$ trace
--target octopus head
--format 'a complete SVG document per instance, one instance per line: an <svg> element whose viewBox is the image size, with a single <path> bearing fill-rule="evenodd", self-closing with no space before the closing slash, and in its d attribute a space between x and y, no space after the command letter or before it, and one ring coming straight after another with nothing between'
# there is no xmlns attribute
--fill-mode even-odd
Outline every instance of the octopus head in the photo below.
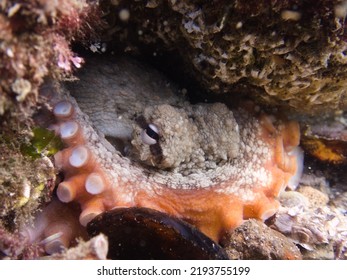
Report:
<svg viewBox="0 0 347 280"><path fill-rule="evenodd" d="M132 144L133 153L138 160L146 164L162 169L169 169L184 173L190 173L198 169L206 170L231 160L237 156L239 149L239 130L238 125L234 118L232 112L223 104L218 103L214 104L194 105L185 107L184 109L165 104L145 108L142 115L137 119L137 123L134 126Z"/></svg>

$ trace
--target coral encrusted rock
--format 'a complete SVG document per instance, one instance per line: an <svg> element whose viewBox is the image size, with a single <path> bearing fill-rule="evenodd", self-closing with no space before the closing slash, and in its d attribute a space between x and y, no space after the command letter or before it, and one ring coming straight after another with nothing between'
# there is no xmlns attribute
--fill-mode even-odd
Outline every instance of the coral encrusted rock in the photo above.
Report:
<svg viewBox="0 0 347 280"><path fill-rule="evenodd" d="M125 51L138 51L146 43L157 57L161 51L176 50L186 61L188 70L205 88L217 93L239 94L244 93L251 95L266 104L283 106L287 109L291 108L302 113L332 112L337 109L346 108L347 102L346 86L347 82L346 29L344 20L347 10L346 5L343 1L311 0L257 1L223 0L203 1L191 0L187 1L175 0L161 1L112 1L111 11L115 26L109 33L113 33L112 37L126 41Z"/></svg>

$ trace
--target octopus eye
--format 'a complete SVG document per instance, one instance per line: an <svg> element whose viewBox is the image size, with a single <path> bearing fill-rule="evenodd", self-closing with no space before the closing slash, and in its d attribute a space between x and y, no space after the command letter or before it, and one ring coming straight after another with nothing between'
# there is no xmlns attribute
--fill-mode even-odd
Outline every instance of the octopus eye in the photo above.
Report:
<svg viewBox="0 0 347 280"><path fill-rule="evenodd" d="M157 126L153 124L148 124L141 134L141 138L143 143L149 145L153 145L157 143L159 139L159 130Z"/></svg>

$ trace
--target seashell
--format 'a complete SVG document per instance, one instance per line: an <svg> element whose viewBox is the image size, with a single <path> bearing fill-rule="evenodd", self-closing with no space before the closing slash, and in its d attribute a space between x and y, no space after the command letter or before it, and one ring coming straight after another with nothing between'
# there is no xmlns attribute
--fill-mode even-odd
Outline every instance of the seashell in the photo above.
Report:
<svg viewBox="0 0 347 280"><path fill-rule="evenodd" d="M102 233L108 237L109 249L107 257L111 259L228 259L228 258L223 248L202 233L196 228L188 223L155 210L144 208L130 207L132 208L118 208L104 212L93 219L87 226L87 231L92 237Z"/></svg>

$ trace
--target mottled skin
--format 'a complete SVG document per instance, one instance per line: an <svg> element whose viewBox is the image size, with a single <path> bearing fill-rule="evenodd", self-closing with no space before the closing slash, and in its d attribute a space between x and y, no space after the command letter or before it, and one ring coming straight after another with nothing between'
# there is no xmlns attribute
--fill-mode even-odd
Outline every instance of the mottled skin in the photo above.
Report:
<svg viewBox="0 0 347 280"><path fill-rule="evenodd" d="M133 139L131 142L134 152L138 157L142 161L162 169L172 169L180 173L189 174L198 172L204 170L213 169L217 166L229 161L237 156L239 151L239 127L230 110L223 104L219 103L190 106L187 105L183 108L176 108L167 104L153 107L146 107L143 112L143 116L148 123L155 124L159 131L159 136L158 145L160 146L162 157L158 159L151 151L151 146L144 143L141 136L143 128L138 125L134 126Z"/></svg>
<svg viewBox="0 0 347 280"><path fill-rule="evenodd" d="M223 103L190 105L175 94L174 88L156 72L129 60L117 58L114 62L100 59L97 61L89 60L91 67L86 66L79 76L81 81L68 85L69 91L76 98L77 103L64 88L52 88L52 98L48 101L52 104L57 121L56 131L63 135L65 122L74 120L78 125L78 130L71 137L63 138L68 147L56 155L56 166L62 170L65 176L64 180L58 187L58 197L66 202L77 201L81 206L80 222L85 225L96 215L106 210L116 207L127 206L146 207L162 211L191 222L213 239L218 240L224 232L240 225L244 219L253 217L264 220L275 213L279 204L275 198L286 185L292 184L290 178L298 172L297 166L300 159L295 149L299 141L299 128L295 122L281 122L260 113L257 119L246 110L242 109L231 112ZM157 158L157 153L148 152L148 146L142 144L140 135L148 123L154 123L158 128L158 140L161 150L161 159ZM57 102L62 100L72 105L73 112L65 115L56 114ZM92 174L98 176L97 190L102 185L102 191L88 191L87 182ZM81 166L74 166L74 159L86 159Z"/></svg>
<svg viewBox="0 0 347 280"><path fill-rule="evenodd" d="M222 103L191 105L180 96L177 89L156 72L148 72L140 65L132 61L118 60L116 66L111 63L105 64L94 64L95 70L84 70L80 76L81 82L68 85L72 95L76 98L81 109L88 114L95 127L113 141L119 150L125 146L127 151L127 156L137 161L165 170L188 174L214 168L236 157L239 149L239 127L232 112ZM143 143L141 136L143 129L143 124L139 123L138 118L143 118L144 125L151 123L158 127L160 138L158 142L163 157L159 160L151 153L149 145ZM111 72L106 72L104 76L99 79L97 73L103 73L107 69L113 69L115 76L107 76ZM133 71L140 72L138 76L130 76ZM151 80L152 75L158 75L158 79ZM95 98L95 91L98 91L98 98ZM95 77L98 77L97 83L95 83ZM141 84L141 87L135 86Z"/></svg>

